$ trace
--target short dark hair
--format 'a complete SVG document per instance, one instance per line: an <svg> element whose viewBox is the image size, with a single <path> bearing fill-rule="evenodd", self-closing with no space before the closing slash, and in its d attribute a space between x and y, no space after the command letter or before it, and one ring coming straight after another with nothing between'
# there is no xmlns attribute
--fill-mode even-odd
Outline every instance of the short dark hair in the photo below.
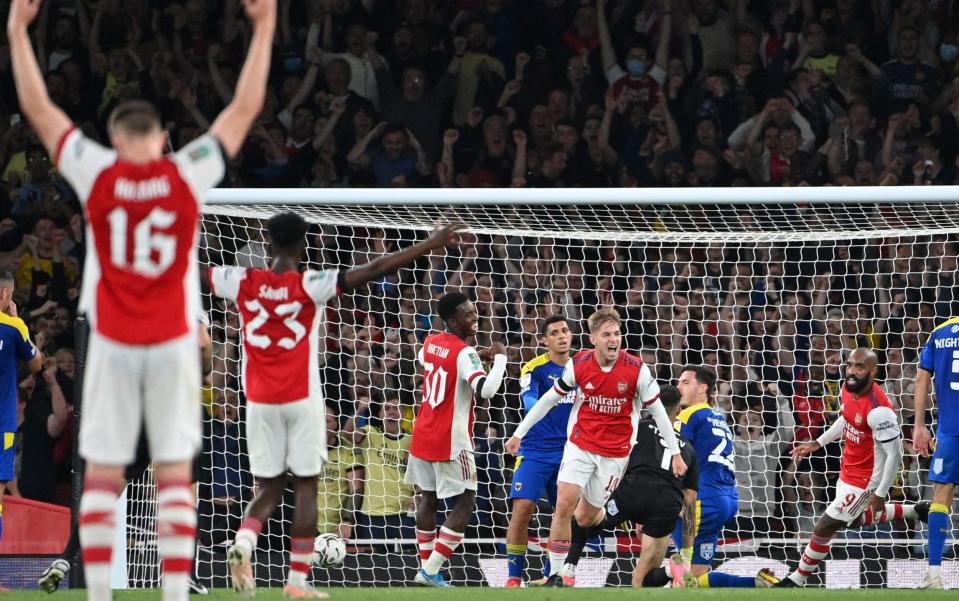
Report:
<svg viewBox="0 0 959 601"><path fill-rule="evenodd" d="M438 306L438 313L440 317L444 322L448 322L451 317L456 313L458 307L469 300L464 294L457 292L452 292L444 295L439 301Z"/></svg>
<svg viewBox="0 0 959 601"><path fill-rule="evenodd" d="M153 104L144 100L129 100L121 103L112 111L108 119L107 126L108 131L111 135L119 129L130 135L141 136L162 128L160 114Z"/></svg>
<svg viewBox="0 0 959 601"><path fill-rule="evenodd" d="M13 273L7 270L0 270L0 282L14 282L15 280Z"/></svg>
<svg viewBox="0 0 959 601"><path fill-rule="evenodd" d="M540 335L545 337L550 326L557 323L564 322L568 322L567 318L563 315L559 314L555 314L550 316L545 319L540 329Z"/></svg>
<svg viewBox="0 0 959 601"><path fill-rule="evenodd" d="M680 403L681 397L680 393L677 387L670 385L664 385L660 387L660 394L659 398L667 413L671 411Z"/></svg>
<svg viewBox="0 0 959 601"><path fill-rule="evenodd" d="M708 398L712 398L714 396L717 377L714 371L708 367L699 365L687 365L682 371L692 371L698 383L706 385L707 389L706 393Z"/></svg>
<svg viewBox="0 0 959 601"><path fill-rule="evenodd" d="M299 215L292 212L285 212L272 216L267 223L267 231L271 244L278 250L294 250L305 244L305 238L308 228L308 223Z"/></svg>

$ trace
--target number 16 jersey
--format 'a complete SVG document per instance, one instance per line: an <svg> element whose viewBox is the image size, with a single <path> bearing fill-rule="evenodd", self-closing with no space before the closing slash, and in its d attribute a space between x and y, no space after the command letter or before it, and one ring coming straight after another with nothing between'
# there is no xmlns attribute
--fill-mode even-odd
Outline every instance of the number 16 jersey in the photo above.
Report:
<svg viewBox="0 0 959 601"><path fill-rule="evenodd" d="M234 267L212 267L209 272L214 295L235 302L239 310L243 343L242 366L244 390L249 401L268 404L290 403L309 398L322 398L319 365L318 330L325 317L325 304L339 293L339 274L336 270L275 273L269 270Z"/></svg>
<svg viewBox="0 0 959 601"><path fill-rule="evenodd" d="M442 333L428 336L425 340L418 357L424 369L423 397L414 425L410 454L425 461L452 461L463 450L472 452L473 406L473 381L487 374L475 349L453 334Z"/></svg>

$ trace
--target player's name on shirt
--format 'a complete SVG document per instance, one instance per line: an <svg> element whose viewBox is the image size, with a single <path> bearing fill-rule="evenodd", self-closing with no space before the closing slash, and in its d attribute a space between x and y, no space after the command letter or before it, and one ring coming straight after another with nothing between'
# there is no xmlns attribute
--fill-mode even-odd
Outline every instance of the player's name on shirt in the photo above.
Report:
<svg viewBox="0 0 959 601"><path fill-rule="evenodd" d="M257 293L258 297L268 300L281 301L289 300L289 289L285 286L277 288L274 288L264 284L260 286Z"/></svg>
<svg viewBox="0 0 959 601"><path fill-rule="evenodd" d="M938 349L949 348L953 348L959 346L959 338L938 338L933 340L934 347Z"/></svg>
<svg viewBox="0 0 959 601"><path fill-rule="evenodd" d="M164 198L170 195L172 187L166 175L142 180L132 180L120 177L116 180L114 190L114 196L119 199L135 202L139 202L159 199Z"/></svg>
<svg viewBox="0 0 959 601"><path fill-rule="evenodd" d="M427 344L427 352L436 356L443 359L447 358L450 352L449 348L435 344L431 342Z"/></svg>

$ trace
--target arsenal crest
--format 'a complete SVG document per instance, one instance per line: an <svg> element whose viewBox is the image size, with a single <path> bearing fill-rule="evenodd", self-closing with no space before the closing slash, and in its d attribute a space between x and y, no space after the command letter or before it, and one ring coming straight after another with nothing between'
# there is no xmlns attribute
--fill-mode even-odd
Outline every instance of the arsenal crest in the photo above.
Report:
<svg viewBox="0 0 959 601"><path fill-rule="evenodd" d="M624 382L619 382L617 385L617 390L620 394L625 393L628 387L628 384Z"/></svg>

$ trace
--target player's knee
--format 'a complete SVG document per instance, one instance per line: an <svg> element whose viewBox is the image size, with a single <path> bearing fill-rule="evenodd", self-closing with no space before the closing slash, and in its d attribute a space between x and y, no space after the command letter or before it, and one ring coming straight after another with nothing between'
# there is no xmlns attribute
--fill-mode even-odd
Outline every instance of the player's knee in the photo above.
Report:
<svg viewBox="0 0 959 601"><path fill-rule="evenodd" d="M529 521L535 511L536 506L533 502L527 499L514 499L512 503L512 520L524 520Z"/></svg>

